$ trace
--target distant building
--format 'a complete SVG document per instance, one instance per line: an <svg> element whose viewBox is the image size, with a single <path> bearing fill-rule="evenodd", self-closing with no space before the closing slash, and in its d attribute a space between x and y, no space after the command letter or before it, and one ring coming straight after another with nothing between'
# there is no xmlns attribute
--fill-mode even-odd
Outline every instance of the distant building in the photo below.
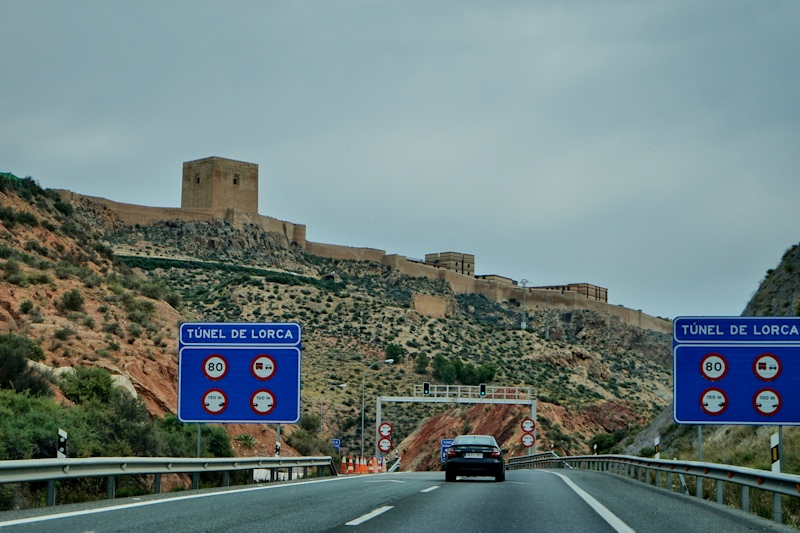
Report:
<svg viewBox="0 0 800 533"><path fill-rule="evenodd" d="M562 292L568 291L577 293L589 299L607 303L608 299L608 289L587 283L574 283L576 284L528 287L532 290L556 290Z"/></svg>
<svg viewBox="0 0 800 533"><path fill-rule="evenodd" d="M447 252L425 254L425 264L427 264L448 269L464 275L474 276L475 268L475 256L471 254L465 254L451 251Z"/></svg>
<svg viewBox="0 0 800 533"><path fill-rule="evenodd" d="M181 209L204 209L211 210L221 218L226 218L229 208L239 213L258 215L258 165L219 157L209 157L183 163L183 171Z"/></svg>

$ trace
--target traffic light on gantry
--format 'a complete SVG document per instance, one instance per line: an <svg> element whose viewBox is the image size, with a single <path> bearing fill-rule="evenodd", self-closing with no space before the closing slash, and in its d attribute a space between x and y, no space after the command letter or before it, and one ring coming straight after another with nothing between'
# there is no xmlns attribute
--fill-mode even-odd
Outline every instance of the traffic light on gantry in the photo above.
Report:
<svg viewBox="0 0 800 533"><path fill-rule="evenodd" d="M479 387L479 393L481 397L485 397L486 395L486 389L487 387L485 383L481 383Z"/></svg>
<svg viewBox="0 0 800 533"><path fill-rule="evenodd" d="M423 385L423 394L425 395L429 395L430 393L430 383L428 382L424 382Z"/></svg>

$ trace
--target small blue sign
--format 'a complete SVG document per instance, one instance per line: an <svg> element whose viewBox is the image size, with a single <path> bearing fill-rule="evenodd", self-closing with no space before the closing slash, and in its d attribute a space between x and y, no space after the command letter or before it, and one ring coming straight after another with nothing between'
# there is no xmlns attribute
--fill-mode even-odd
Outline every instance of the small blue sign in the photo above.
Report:
<svg viewBox="0 0 800 533"><path fill-rule="evenodd" d="M795 343L800 344L800 320L796 317L678 317L673 321L674 343L678 344L689 343L707 343L711 344L728 343L768 343L772 344Z"/></svg>
<svg viewBox="0 0 800 533"><path fill-rule="evenodd" d="M341 446L341 440L339 439L331 439L331 444L333 448L338 452L336 453L340 452Z"/></svg>
<svg viewBox="0 0 800 533"><path fill-rule="evenodd" d="M300 325L296 323L183 323L180 327L179 342L181 346L198 345L218 345L295 346L299 346L301 341L301 334Z"/></svg>
<svg viewBox="0 0 800 533"><path fill-rule="evenodd" d="M446 452L448 448L452 446L454 439L441 439L441 462L446 462Z"/></svg>
<svg viewBox="0 0 800 533"><path fill-rule="evenodd" d="M674 421L681 424L800 425L800 317L679 317L673 322Z"/></svg>

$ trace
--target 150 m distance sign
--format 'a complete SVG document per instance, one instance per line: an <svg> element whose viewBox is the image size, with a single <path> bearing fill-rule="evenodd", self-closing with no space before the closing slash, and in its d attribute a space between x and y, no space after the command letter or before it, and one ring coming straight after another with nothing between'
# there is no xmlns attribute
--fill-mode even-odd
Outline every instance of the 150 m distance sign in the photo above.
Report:
<svg viewBox="0 0 800 533"><path fill-rule="evenodd" d="M180 326L179 342L178 417L183 422L248 423L297 423L300 417L300 373L301 331L298 323L185 323Z"/></svg>

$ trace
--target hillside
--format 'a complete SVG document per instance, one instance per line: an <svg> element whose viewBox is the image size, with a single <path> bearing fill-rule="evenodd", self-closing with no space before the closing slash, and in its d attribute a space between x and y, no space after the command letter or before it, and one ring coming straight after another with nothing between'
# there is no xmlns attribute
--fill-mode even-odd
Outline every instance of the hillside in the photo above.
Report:
<svg viewBox="0 0 800 533"><path fill-rule="evenodd" d="M703 460L767 470L771 469L770 435L777 432L776 426L749 426L705 425L703 429ZM793 245L783 254L776 268L769 270L743 311L741 316L773 316L790 317L798 315L800 294L800 245ZM652 455L655 436L660 436L660 447L664 458L674 457L684 460L698 460L697 426L677 425L672 421L672 406L670 405L653 421L652 425L632 438L612 443L607 449L643 456ZM796 445L800 438L800 429L794 425L783 428L783 455L781 459L782 472L800 474L800 448ZM785 501L784 516L791 515L788 522L794 525L800 524L800 507L795 499ZM760 494L761 501L756 508L759 514L770 516L770 502L766 495Z"/></svg>
<svg viewBox="0 0 800 533"><path fill-rule="evenodd" d="M0 286L0 319L5 330L31 337L44 349L45 364L53 367L100 366L130 383L154 418L176 412L177 328L181 321L298 321L303 328L302 407L304 415L322 416L323 436L342 438L344 453L357 453L360 446L361 383L368 365L391 354L399 363L366 371L367 429L372 421L375 395L409 395L413 385L422 382L476 384L484 378L494 385L535 387L539 397L539 446L576 454L587 451L592 437L645 425L671 401L670 336L634 328L590 311L549 312L539 309L529 312L527 331L519 330L520 303L499 304L475 295L455 294L444 281L404 276L386 266L368 262L331 260L309 255L279 236L253 226L238 230L224 222L171 222L147 226L124 226L113 214L90 203L66 204L52 195L21 197L14 191L0 192L0 201L7 214L0 229L3 276ZM434 425L451 437L467 427L495 434L516 453L520 453L518 422L525 412L519 409L479 406L468 409L411 405L385 407L383 417L395 426L394 440L417 468L435 468L439 450L430 448L438 433L423 428ZM227 426L231 436L249 435L255 447L235 446L238 453L271 454L275 433L271 426ZM433 315L413 302L421 294L444 301L444 316ZM76 290L84 299L80 310L64 310L64 293ZM38 222L26 225L15 220L27 212ZM283 427L288 443L297 427ZM369 428L365 437L367 450L374 446ZM551 339L544 340L547 323ZM297 453L286 446L283 453Z"/></svg>

